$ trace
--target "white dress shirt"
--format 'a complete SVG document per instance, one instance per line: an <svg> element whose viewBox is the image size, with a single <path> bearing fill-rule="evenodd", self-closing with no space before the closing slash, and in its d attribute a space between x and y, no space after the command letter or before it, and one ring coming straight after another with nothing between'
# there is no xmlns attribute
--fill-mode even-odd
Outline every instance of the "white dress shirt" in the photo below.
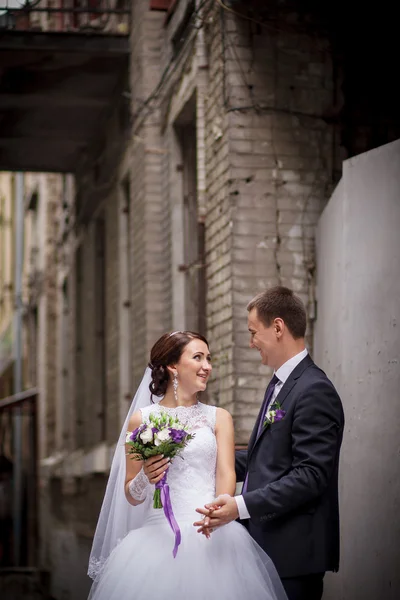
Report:
<svg viewBox="0 0 400 600"><path fill-rule="evenodd" d="M274 390L269 406L274 402L287 379L298 364L306 357L308 353L307 349L305 349L294 356L287 361L274 373L279 380L276 384ZM247 509L244 499L242 495L239 495L235 497L237 505L240 519L250 518L250 515Z"/></svg>

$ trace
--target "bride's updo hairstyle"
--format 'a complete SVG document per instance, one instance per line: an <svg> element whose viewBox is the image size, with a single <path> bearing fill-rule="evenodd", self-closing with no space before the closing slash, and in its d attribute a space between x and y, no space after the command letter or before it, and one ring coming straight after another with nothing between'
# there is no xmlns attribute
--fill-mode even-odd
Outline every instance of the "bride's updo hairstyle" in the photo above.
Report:
<svg viewBox="0 0 400 600"><path fill-rule="evenodd" d="M208 342L205 337L198 333L187 331L175 331L177 332L163 334L151 349L149 366L152 372L151 374L152 380L149 386L150 392L158 397L165 395L170 377L167 366L175 364L178 362L186 346L194 339L199 339L209 346Z"/></svg>

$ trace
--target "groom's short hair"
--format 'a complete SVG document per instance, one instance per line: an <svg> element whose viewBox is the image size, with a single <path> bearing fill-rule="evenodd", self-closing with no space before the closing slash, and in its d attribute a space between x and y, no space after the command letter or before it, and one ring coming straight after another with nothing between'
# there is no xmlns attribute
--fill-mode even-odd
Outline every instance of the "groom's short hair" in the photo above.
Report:
<svg viewBox="0 0 400 600"><path fill-rule="evenodd" d="M307 321L305 308L303 303L299 297L295 295L291 289L281 286L276 286L258 294L251 300L247 306L248 312L256 308L258 318L266 327L270 326L275 318L281 318L284 322L294 339L297 339L305 337Z"/></svg>

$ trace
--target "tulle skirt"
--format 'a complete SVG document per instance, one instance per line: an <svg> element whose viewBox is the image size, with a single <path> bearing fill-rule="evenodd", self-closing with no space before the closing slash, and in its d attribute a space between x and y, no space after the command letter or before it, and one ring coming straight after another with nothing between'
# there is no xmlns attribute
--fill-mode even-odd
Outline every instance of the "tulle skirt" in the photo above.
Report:
<svg viewBox="0 0 400 600"><path fill-rule="evenodd" d="M196 512L179 518L182 540L175 558L173 556L174 536L161 509L155 518L145 523L141 528L131 531L114 549L92 586L88 600L185 600L262 600L288 600L273 563L251 537L243 526L235 521L214 531L209 539L198 533L192 523L200 517Z"/></svg>

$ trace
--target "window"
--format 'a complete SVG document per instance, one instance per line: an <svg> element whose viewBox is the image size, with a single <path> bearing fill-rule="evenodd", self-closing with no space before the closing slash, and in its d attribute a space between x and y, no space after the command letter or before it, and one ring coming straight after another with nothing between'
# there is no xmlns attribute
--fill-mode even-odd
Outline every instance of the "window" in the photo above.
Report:
<svg viewBox="0 0 400 600"><path fill-rule="evenodd" d="M180 160L180 167L181 181L179 186L182 197L181 205L182 209L183 237L182 241L183 247L183 262L179 267L180 271L184 273L184 302L185 328L203 333L206 331L206 288L204 234L204 224L199 216L197 186L197 142L196 119L196 99L194 95L183 110L175 127L178 144L178 153ZM176 194L174 189L171 194Z"/></svg>

